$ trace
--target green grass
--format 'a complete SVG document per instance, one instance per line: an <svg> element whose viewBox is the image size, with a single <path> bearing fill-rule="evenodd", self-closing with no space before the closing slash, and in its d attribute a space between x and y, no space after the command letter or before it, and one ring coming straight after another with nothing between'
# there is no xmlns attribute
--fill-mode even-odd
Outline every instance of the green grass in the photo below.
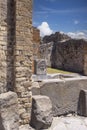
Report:
<svg viewBox="0 0 87 130"><path fill-rule="evenodd" d="M69 74L73 72L70 72L57 69L51 68L47 68L47 73L49 74L60 73L65 74Z"/></svg>

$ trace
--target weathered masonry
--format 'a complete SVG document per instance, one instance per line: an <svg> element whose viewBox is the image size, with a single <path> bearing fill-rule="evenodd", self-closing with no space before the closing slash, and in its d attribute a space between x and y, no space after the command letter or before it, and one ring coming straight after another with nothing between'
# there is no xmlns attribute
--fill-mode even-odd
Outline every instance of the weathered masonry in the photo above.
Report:
<svg viewBox="0 0 87 130"><path fill-rule="evenodd" d="M32 66L32 23L32 0L0 0L0 94L11 90L12 91L16 92L18 96L19 108L20 120L20 124L24 124L28 123L30 119L31 103L31 89L30 91L31 86L31 82Z"/></svg>
<svg viewBox="0 0 87 130"><path fill-rule="evenodd" d="M62 42L57 43L59 44L54 44L52 51L51 57L51 61L52 67L66 70L76 72L83 73L81 74L87 75L87 41L83 40L79 40L71 39L73 40L69 40ZM55 60L56 58L56 62Z"/></svg>

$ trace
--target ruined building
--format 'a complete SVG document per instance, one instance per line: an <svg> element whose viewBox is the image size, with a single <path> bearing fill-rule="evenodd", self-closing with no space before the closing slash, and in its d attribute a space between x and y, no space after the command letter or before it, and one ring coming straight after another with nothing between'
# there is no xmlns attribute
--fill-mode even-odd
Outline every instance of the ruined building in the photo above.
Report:
<svg viewBox="0 0 87 130"><path fill-rule="evenodd" d="M31 87L32 83L31 79L32 73L33 49L33 41L34 39L36 43L39 41L39 37L37 40L37 36L33 38L33 33L37 33L37 35L39 35L39 31L38 34L36 29L35 27L33 32L32 23L32 0L0 0L0 130L19 130L19 125L22 125L29 124L31 116L31 107L33 108L32 102L32 98ZM59 79L62 81L60 82L52 82L50 83L49 81L45 83L40 85L44 85L43 86L39 87L39 83L33 83L35 87L38 86L36 89L38 88L39 94L38 92L39 97L36 99L40 98L41 100L42 106L41 104L39 105L41 109L42 114L40 115L43 117L38 119L46 120L47 125L49 125L49 119L51 119L50 123L51 121L52 123L52 117L51 110L52 106L50 101L50 106L46 106L49 105L49 101L48 97L43 97L47 100L45 101L44 99L42 103L42 99L41 95L45 95L50 97L53 101L53 106L59 109L59 107L62 115L62 109L65 113L65 109L66 107L66 112L69 111L70 113L73 108L74 110L73 111L77 112L77 108L80 90L85 89L87 86L86 87L87 82L87 78L83 78L80 83L80 78L78 78L75 82L73 79L72 81L68 80L68 84L66 78L65 80ZM86 45L81 47L84 48L84 71L87 76L87 47ZM57 105L54 99L58 99L55 96L55 92L57 96L60 104ZM67 91L70 85L74 89L69 89L71 91ZM48 116L44 109L46 109L48 112L50 116ZM36 112L36 117L40 111L39 111L33 111ZM72 106L72 104L76 104L74 109ZM86 95L87 91L85 93L85 98L83 99L87 99ZM62 108L61 110L61 105L65 105ZM68 101L66 105L65 100ZM85 101L84 105L87 106ZM76 90L75 91L76 86L78 86ZM43 125L42 121L40 125ZM85 111L86 115L87 117L87 111L86 113ZM73 81L74 81L74 85L73 86ZM43 110L45 113L44 115ZM72 94L75 93L75 95ZM72 102L75 101L75 103ZM57 92L56 90L57 87ZM86 106L85 109L86 111ZM37 123L36 124L38 127Z"/></svg>
<svg viewBox="0 0 87 130"><path fill-rule="evenodd" d="M41 47L40 54L41 52L41 57L44 57L47 61L47 66L55 68L64 70L71 71L84 74L85 75L87 75L87 41L86 41L82 39L73 39L64 34L62 34L58 32L49 36L45 36L43 39L43 44L41 44L40 49Z"/></svg>
<svg viewBox="0 0 87 130"><path fill-rule="evenodd" d="M31 104L32 100L31 102L31 84L32 64L32 38L33 40L32 33L33 35L32 28L32 0L0 0L0 94L3 93L10 91L16 92L18 97L19 111L20 119L19 117L19 122L20 124L24 124L29 123L30 118Z"/></svg>

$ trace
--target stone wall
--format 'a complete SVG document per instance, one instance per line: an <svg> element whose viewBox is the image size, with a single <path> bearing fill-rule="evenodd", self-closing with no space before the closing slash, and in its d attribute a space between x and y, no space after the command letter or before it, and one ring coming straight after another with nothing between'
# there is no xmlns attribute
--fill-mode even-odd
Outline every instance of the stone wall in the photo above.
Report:
<svg viewBox="0 0 87 130"><path fill-rule="evenodd" d="M85 44L84 47L84 66L83 70L85 75L87 75L87 44Z"/></svg>
<svg viewBox="0 0 87 130"><path fill-rule="evenodd" d="M33 27L33 42L36 43L40 44L40 33L39 29L38 29L35 27Z"/></svg>
<svg viewBox="0 0 87 130"><path fill-rule="evenodd" d="M62 77L59 79L43 80L43 82L39 84L40 86L38 93L40 90L40 95L44 95L48 96L51 99L53 107L53 115L56 116L62 115L70 113L76 113L76 115L79 111L80 110L79 105L81 105L80 102L80 94L81 90L86 90L87 92L87 77L83 76L78 76L70 78L66 76L65 78L63 77ZM85 103L85 108L83 105L82 108L84 107L84 112L87 108L86 109L86 104ZM83 98L82 101L86 103L86 101L87 100Z"/></svg>
<svg viewBox="0 0 87 130"><path fill-rule="evenodd" d="M35 59L39 58L39 54L40 56L39 52L40 40L40 31L35 27L33 27L33 59L32 70L33 74L35 69L34 65L35 63L34 64Z"/></svg>
<svg viewBox="0 0 87 130"><path fill-rule="evenodd" d="M40 40L40 31L35 27L33 27L33 53L34 59L37 57L39 57L39 52Z"/></svg>
<svg viewBox="0 0 87 130"><path fill-rule="evenodd" d="M75 72L83 73L84 69L84 44L86 44L86 42L82 40L72 40L74 39L63 42L59 42L58 44L54 44L54 46L52 52L52 67L61 69Z"/></svg>
<svg viewBox="0 0 87 130"><path fill-rule="evenodd" d="M76 39L72 39L66 35L62 34L61 34L58 32L49 36L45 36L42 41L42 44L40 46L40 54L41 58L45 58L47 62L47 66L51 67L65 70L70 71L86 74L84 75L87 75L87 41L80 39L81 40Z"/></svg>
<svg viewBox="0 0 87 130"><path fill-rule="evenodd" d="M29 123L30 118L31 106L31 89L30 91L31 86L31 82L32 66L32 54L33 50L32 45L33 38L32 37L33 34L32 29L32 0L16 0L18 1L12 0L0 0L0 93L2 93L10 90L16 92L18 96L19 108L20 120L20 124L24 124Z"/></svg>
<svg viewBox="0 0 87 130"><path fill-rule="evenodd" d="M0 87L1 85L0 93L7 91L10 89L11 90L13 90L14 82L14 59L15 37L15 10L16 12L15 7L16 9L15 1L9 0L1 0L0 3L0 21L1 19L0 26Z"/></svg>
<svg viewBox="0 0 87 130"><path fill-rule="evenodd" d="M20 106L19 105L20 119L20 123L24 124L29 122L30 118L31 104L31 93L30 89L31 87L31 82L32 66L32 50L33 52L32 43L32 0L21 0L23 1L17 0L16 5L16 37L15 60L15 91L16 91L18 95L18 99Z"/></svg>
<svg viewBox="0 0 87 130"><path fill-rule="evenodd" d="M71 39L69 36L63 33L58 32L54 32L56 33L49 35L51 36L44 36L42 42L43 44L46 43L52 42L55 43L59 41L67 40Z"/></svg>

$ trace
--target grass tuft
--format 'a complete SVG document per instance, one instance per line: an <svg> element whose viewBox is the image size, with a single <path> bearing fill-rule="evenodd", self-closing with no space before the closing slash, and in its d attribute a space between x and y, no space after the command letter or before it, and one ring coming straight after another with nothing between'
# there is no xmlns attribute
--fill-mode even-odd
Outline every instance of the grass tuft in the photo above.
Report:
<svg viewBox="0 0 87 130"><path fill-rule="evenodd" d="M60 73L65 74L69 74L73 72L70 72L57 69L51 68L47 68L47 73L49 74Z"/></svg>

